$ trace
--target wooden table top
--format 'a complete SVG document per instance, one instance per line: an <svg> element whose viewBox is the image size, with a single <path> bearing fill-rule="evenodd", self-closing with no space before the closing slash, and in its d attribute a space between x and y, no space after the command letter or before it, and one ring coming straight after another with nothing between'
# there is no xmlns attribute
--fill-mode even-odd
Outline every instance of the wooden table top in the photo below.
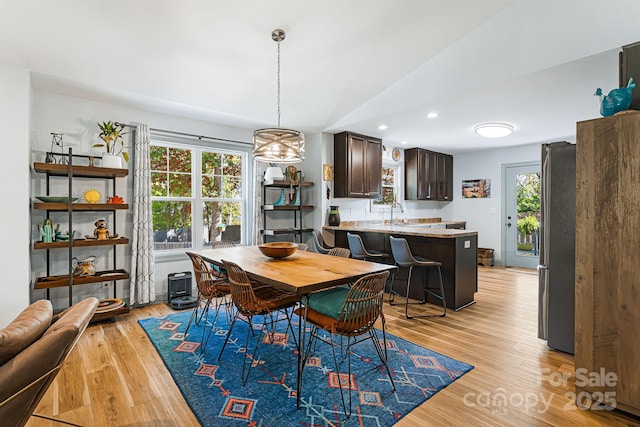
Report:
<svg viewBox="0 0 640 427"><path fill-rule="evenodd" d="M222 266L222 260L233 262L245 270L251 279L257 280L301 295L347 283L353 282L362 276L387 270L393 272L398 268L393 265L384 264L339 257L299 250L292 255L284 259L272 259L262 254L257 246L241 246L232 248L207 249L196 252L208 261Z"/></svg>

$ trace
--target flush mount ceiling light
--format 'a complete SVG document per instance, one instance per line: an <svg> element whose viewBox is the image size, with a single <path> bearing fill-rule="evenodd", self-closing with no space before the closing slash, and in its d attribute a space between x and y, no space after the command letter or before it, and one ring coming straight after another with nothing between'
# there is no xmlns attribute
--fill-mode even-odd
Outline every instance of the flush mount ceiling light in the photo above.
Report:
<svg viewBox="0 0 640 427"><path fill-rule="evenodd" d="M280 42L285 39L285 32L281 29L276 29L271 34L272 38L277 44L277 128L268 128L256 130L253 136L253 153L256 160L269 163L297 163L304 160L305 142L304 133L294 130L280 128Z"/></svg>
<svg viewBox="0 0 640 427"><path fill-rule="evenodd" d="M513 131L513 126L509 124L505 123L482 123L474 127L474 131L479 135L484 137L493 138L497 138L504 137L510 135Z"/></svg>
<svg viewBox="0 0 640 427"><path fill-rule="evenodd" d="M379 131L380 130L384 130L388 129L388 126L383 124L382 124L378 126Z"/></svg>

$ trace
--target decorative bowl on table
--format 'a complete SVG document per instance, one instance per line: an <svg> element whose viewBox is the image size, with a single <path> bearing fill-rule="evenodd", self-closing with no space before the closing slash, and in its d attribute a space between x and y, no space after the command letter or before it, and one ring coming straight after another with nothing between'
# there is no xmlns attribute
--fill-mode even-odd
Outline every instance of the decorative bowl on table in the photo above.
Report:
<svg viewBox="0 0 640 427"><path fill-rule="evenodd" d="M260 244L259 249L265 256L276 259L282 259L287 257L295 253L298 248L297 244L293 242L270 242L268 243Z"/></svg>

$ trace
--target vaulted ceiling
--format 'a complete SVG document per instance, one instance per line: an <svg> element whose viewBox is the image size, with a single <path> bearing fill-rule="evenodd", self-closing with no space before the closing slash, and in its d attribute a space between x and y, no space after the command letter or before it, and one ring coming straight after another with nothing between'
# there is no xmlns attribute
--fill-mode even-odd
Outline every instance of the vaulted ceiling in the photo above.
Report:
<svg viewBox="0 0 640 427"><path fill-rule="evenodd" d="M276 58L278 45L270 38L273 29L282 27L288 35L281 45L281 126L309 132L350 130L382 138L390 146L421 146L448 153L574 138L575 122L598 117L598 98L592 95L599 86L605 93L618 86L618 56L621 46L640 41L640 2L633 0L306 0L238 1L190 0L113 0L106 2L79 0L0 0L0 60L31 69L33 85L37 88L252 129L277 124ZM502 139L485 139L474 134L473 126L486 120L512 123L515 133ZM429 112L439 112L437 119L427 119Z"/></svg>

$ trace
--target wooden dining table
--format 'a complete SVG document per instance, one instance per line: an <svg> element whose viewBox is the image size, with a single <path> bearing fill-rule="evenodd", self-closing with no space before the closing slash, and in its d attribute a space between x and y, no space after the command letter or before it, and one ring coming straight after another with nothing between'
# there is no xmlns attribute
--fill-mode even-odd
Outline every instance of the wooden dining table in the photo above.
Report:
<svg viewBox="0 0 640 427"><path fill-rule="evenodd" d="M273 259L262 254L257 246L238 246L230 248L206 249L196 252L206 260L219 266L223 266L223 260L233 262L245 270L249 278L300 295L302 304L311 293L354 282L364 276L385 271L393 272L397 270L396 266L328 255L314 252L299 250L287 258L281 259ZM302 327L303 322L300 320L298 328L298 362L297 407L300 407L302 380L302 374L305 362L304 357L304 331L307 329Z"/></svg>

